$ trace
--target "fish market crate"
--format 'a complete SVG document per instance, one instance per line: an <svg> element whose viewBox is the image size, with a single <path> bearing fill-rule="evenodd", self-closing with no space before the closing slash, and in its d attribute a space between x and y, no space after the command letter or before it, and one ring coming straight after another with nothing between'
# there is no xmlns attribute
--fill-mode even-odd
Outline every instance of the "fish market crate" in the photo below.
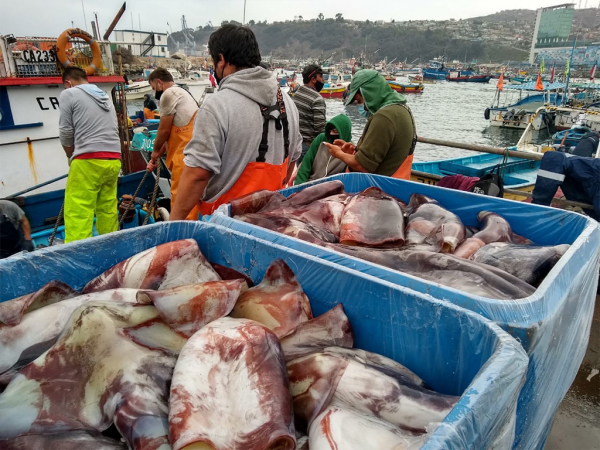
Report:
<svg viewBox="0 0 600 450"><path fill-rule="evenodd" d="M356 347L390 357L413 370L438 392L461 396L459 401L442 423L436 425L422 449L510 448L513 442L517 399L527 370L527 356L517 341L492 322L466 309L318 258L216 225L200 222L169 222L110 234L16 256L0 261L0 302L37 290L50 280L60 280L79 290L89 281L121 261L154 246L175 240L191 238L196 240L205 256L213 263L227 266L247 275L256 283L261 280L268 266L276 259L281 258L291 267L309 299L316 317L342 302L353 329Z"/></svg>
<svg viewBox="0 0 600 450"><path fill-rule="evenodd" d="M419 193L437 200L445 208L458 215L466 226L477 226L477 213L484 210L495 212L507 219L515 233L530 239L539 245L571 244L570 248L546 277L532 296L517 300L501 300L486 298L431 282L376 264L237 220L229 217L229 205L224 205L210 218L211 222L317 257L400 286L411 289L471 310L495 322L520 342L528 354L530 361L526 383L521 392L517 410L517 433L515 449L539 449L543 447L552 425L558 407L573 381L584 356L588 343L598 280L600 253L600 228L597 222L579 214L547 207L441 188L429 185L368 174L341 174L279 191L286 197L307 187L327 181L341 180L347 193L357 193L373 186L407 203L413 193Z"/></svg>

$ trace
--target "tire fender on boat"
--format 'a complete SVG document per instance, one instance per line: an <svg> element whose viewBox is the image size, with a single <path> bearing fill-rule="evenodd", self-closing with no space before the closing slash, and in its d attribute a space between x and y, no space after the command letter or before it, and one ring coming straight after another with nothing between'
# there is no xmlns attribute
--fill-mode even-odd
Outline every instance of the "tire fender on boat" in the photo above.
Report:
<svg viewBox="0 0 600 450"><path fill-rule="evenodd" d="M486 108L484 112L484 118L487 120L491 119L490 118L490 108Z"/></svg>
<svg viewBox="0 0 600 450"><path fill-rule="evenodd" d="M87 75L92 75L100 69L102 64L100 47L97 41L87 32L79 28L72 28L64 31L59 37L56 44L56 49L57 57L62 66L66 68L75 64L68 58L66 51L70 38L81 38L89 44L92 52L92 62L84 69Z"/></svg>

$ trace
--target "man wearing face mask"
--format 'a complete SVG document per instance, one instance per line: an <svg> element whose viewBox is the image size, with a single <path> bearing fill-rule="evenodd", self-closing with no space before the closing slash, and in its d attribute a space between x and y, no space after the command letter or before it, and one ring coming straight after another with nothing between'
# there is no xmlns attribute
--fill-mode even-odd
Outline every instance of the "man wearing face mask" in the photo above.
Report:
<svg viewBox="0 0 600 450"><path fill-rule="evenodd" d="M324 99L319 93L324 85L323 73L320 66L312 64L304 68L302 73L304 85L298 88L293 98L299 113L300 121L300 132L303 138L302 153L298 163L302 162L313 141L317 136L325 131L326 119L326 107Z"/></svg>
<svg viewBox="0 0 600 450"><path fill-rule="evenodd" d="M369 118L357 146L342 140L336 140L333 144L325 143L333 157L340 159L353 171L370 173L408 180L410 179L413 156L417 136L414 120L410 109L405 105L406 101L405 97L391 89L386 80L374 70L359 70L353 78L345 104L348 105L354 101L358 103L359 114Z"/></svg>
<svg viewBox="0 0 600 450"><path fill-rule="evenodd" d="M184 157L183 150L192 137L194 118L198 109L197 103L189 92L175 84L172 76L165 68L158 68L149 75L148 80L155 93L155 97L160 103L160 121L154 142L153 151L146 170L155 170L158 160L167 152L166 166L170 172L171 196L171 210L174 205L180 179L184 166L183 161ZM193 217L189 219L197 219L197 214Z"/></svg>
<svg viewBox="0 0 600 450"><path fill-rule="evenodd" d="M64 202L65 242L69 242L92 237L94 215L96 217L96 229L100 235L112 232L118 229L117 192L118 177L121 167L121 144L118 131L116 112L108 95L95 85L89 83L85 71L77 67L67 67L63 74L63 85L65 89L59 96L59 134L61 143L69 160L69 169Z"/></svg>
<svg viewBox="0 0 600 450"><path fill-rule="evenodd" d="M210 36L208 46L215 68L214 74L220 89L204 101L195 118L193 136L184 151L184 169L181 176L177 198L170 216L170 220L182 220L191 215L190 211L204 215L211 214L220 206L235 198L260 190L278 190L284 186L292 173L295 161L300 157L302 138L299 131L297 109L290 97L279 89L277 81L270 72L259 66L261 59L259 47L254 34L250 28L229 24L221 27Z"/></svg>

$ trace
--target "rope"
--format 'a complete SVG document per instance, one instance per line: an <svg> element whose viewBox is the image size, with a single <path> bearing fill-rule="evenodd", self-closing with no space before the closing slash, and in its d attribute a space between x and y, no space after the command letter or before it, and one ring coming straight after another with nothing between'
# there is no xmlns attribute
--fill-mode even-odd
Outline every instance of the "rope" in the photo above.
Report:
<svg viewBox="0 0 600 450"><path fill-rule="evenodd" d="M52 246L57 232L58 227L63 215L64 211L64 201L63 201L59 214L55 223L55 225L52 233L48 241L49 242L48 247Z"/></svg>
<svg viewBox="0 0 600 450"><path fill-rule="evenodd" d="M509 152L508 147L505 151L502 163L500 168L499 175L503 180L506 173L507 163L508 165Z"/></svg>
<svg viewBox="0 0 600 450"><path fill-rule="evenodd" d="M153 214L156 207L156 201L158 193L160 177L161 166L161 162L160 157L157 161L157 172L154 190L153 189L153 194L148 212L143 222L142 226L147 225L151 214Z"/></svg>
<svg viewBox="0 0 600 450"><path fill-rule="evenodd" d="M146 171L135 192L133 196L132 201L128 204L126 209L121 216L118 223L118 228L120 231L122 224L122 223L125 217L131 208L134 204L134 200L137 196L145 180L149 173L151 173L150 171Z"/></svg>

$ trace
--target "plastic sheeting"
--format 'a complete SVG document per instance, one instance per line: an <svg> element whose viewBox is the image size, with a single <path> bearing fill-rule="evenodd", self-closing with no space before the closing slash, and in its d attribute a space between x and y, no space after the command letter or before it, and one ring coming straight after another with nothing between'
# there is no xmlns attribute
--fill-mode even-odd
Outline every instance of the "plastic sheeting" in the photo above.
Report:
<svg viewBox="0 0 600 450"><path fill-rule="evenodd" d="M514 421L516 402L527 368L527 357L519 344L492 322L462 308L317 258L221 227L199 222L173 222L142 227L16 256L0 261L0 302L34 291L52 279L58 279L80 290L87 282L115 264L137 253L159 244L179 239L194 238L207 258L212 262L228 266L246 274L256 283L261 280L269 264L277 258L282 258L294 271L310 301L315 317L342 302L353 327L356 347L385 355L409 367L439 392L463 396L443 422L434 429L423 449L509 448L514 438Z"/></svg>
<svg viewBox="0 0 600 450"><path fill-rule="evenodd" d="M226 217L228 205L223 206L210 221L344 266L411 289L443 299L476 312L494 321L519 341L528 353L530 361L526 383L522 390L518 404L515 449L541 449L545 443L558 407L574 379L587 348L598 280L600 252L600 228L597 222L584 216L562 210L469 193L374 175L356 174L341 174L281 191L286 196L317 183L338 179L344 183L347 192L357 193L373 185L407 203L412 193L420 193L438 200L441 205L458 215L466 226L477 226L477 213L485 209L500 214L510 222L513 231L541 245L572 244L570 248L548 275L533 295L520 300L502 301L480 297L404 274L397 271Z"/></svg>

